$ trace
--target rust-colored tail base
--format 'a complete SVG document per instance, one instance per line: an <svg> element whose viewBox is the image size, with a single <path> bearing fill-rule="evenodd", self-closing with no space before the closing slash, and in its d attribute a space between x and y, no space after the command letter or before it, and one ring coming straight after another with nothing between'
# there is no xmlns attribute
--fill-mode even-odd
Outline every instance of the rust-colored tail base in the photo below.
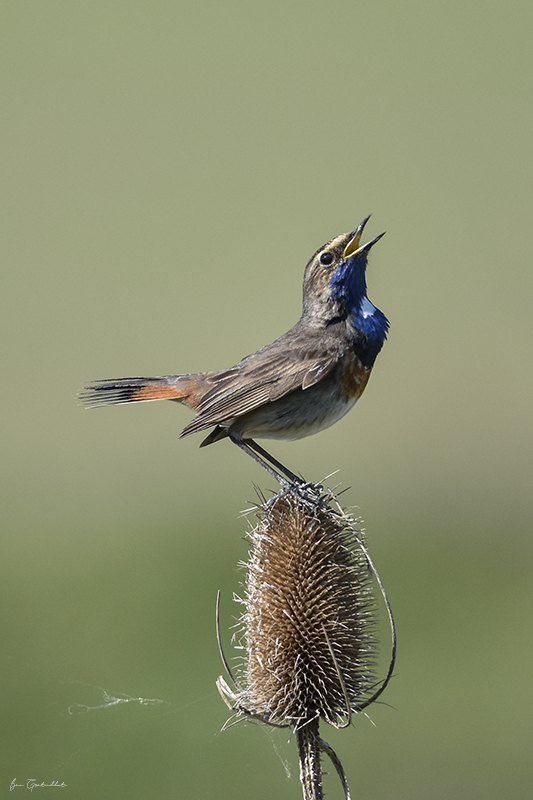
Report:
<svg viewBox="0 0 533 800"><path fill-rule="evenodd" d="M195 390L195 383L191 376L164 376L150 378L140 377L113 379L97 382L86 387L80 395L80 399L88 408L165 399L170 400L181 401L190 407L195 408L197 401Z"/></svg>

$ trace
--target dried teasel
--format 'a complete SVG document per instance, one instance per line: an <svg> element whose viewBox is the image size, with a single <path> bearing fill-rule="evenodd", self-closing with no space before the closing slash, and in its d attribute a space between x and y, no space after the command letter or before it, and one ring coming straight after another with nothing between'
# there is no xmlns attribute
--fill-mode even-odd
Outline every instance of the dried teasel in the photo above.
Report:
<svg viewBox="0 0 533 800"><path fill-rule="evenodd" d="M236 715L231 721L245 718L276 726L289 726L295 730L298 742L304 797L321 798L320 750L329 754L343 783L345 794L349 796L345 775L337 755L317 734L320 718L337 727L349 726L353 715L378 698L392 675L395 651L394 627L389 604L364 544L358 522L344 512L333 495L321 496L316 486L303 492L299 487L289 487L257 507L261 522L250 532L251 550L246 569L240 642L246 655L235 678L222 654L233 688L221 676L217 682L219 692ZM391 624L393 639L391 663L385 680L377 682L375 673L377 654L375 581L382 591Z"/></svg>

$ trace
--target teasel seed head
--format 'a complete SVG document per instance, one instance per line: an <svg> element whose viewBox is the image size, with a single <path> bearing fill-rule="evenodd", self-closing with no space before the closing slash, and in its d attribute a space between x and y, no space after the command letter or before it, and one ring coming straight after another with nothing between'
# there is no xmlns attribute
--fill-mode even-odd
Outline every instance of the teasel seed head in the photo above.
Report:
<svg viewBox="0 0 533 800"><path fill-rule="evenodd" d="M245 654L233 691L221 677L217 683L222 695L237 714L272 725L290 726L296 730L320 718L338 727L349 724L352 715L377 697L375 672L377 653L376 626L375 572L364 545L357 521L316 494L303 495L297 488L289 487L258 507L260 522L250 534L251 547L244 585L241 644Z"/></svg>

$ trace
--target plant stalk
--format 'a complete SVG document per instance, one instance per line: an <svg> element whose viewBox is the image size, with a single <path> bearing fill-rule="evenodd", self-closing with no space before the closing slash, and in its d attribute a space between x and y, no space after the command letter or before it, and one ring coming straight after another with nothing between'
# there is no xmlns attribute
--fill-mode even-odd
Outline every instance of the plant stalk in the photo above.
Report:
<svg viewBox="0 0 533 800"><path fill-rule="evenodd" d="M322 781L322 773L320 757L321 747L321 740L319 734L319 718L316 718L295 730L300 768L300 779L302 786L304 800L324 800Z"/></svg>

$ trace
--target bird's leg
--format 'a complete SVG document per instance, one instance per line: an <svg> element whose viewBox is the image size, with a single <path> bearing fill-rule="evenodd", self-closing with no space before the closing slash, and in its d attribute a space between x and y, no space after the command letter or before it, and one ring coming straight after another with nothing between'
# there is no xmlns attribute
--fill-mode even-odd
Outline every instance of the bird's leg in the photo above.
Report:
<svg viewBox="0 0 533 800"><path fill-rule="evenodd" d="M249 453L253 458L278 479L281 484L287 486L286 480L282 476L277 474L269 465L272 464L289 479L291 486L296 487L301 498L306 501L316 502L323 490L321 485L306 481L302 478L296 475L282 464L256 442L252 439L246 439L245 442L250 449Z"/></svg>
<svg viewBox="0 0 533 800"><path fill-rule="evenodd" d="M234 433L230 433L229 436L232 442L238 446L276 479L285 488L291 484L301 484L302 480L269 454L252 439L243 439Z"/></svg>
<svg viewBox="0 0 533 800"><path fill-rule="evenodd" d="M295 489L303 501L309 503L314 506L318 501L323 502L320 497L323 487L308 482L296 475L282 464L263 448L252 439L243 439L235 434L229 434L230 439L276 479L284 489Z"/></svg>
<svg viewBox="0 0 533 800"><path fill-rule="evenodd" d="M261 457L262 462L268 462L287 477L291 483L298 485L304 483L303 479L296 475L286 467L252 439L246 439L245 442L255 453Z"/></svg>

